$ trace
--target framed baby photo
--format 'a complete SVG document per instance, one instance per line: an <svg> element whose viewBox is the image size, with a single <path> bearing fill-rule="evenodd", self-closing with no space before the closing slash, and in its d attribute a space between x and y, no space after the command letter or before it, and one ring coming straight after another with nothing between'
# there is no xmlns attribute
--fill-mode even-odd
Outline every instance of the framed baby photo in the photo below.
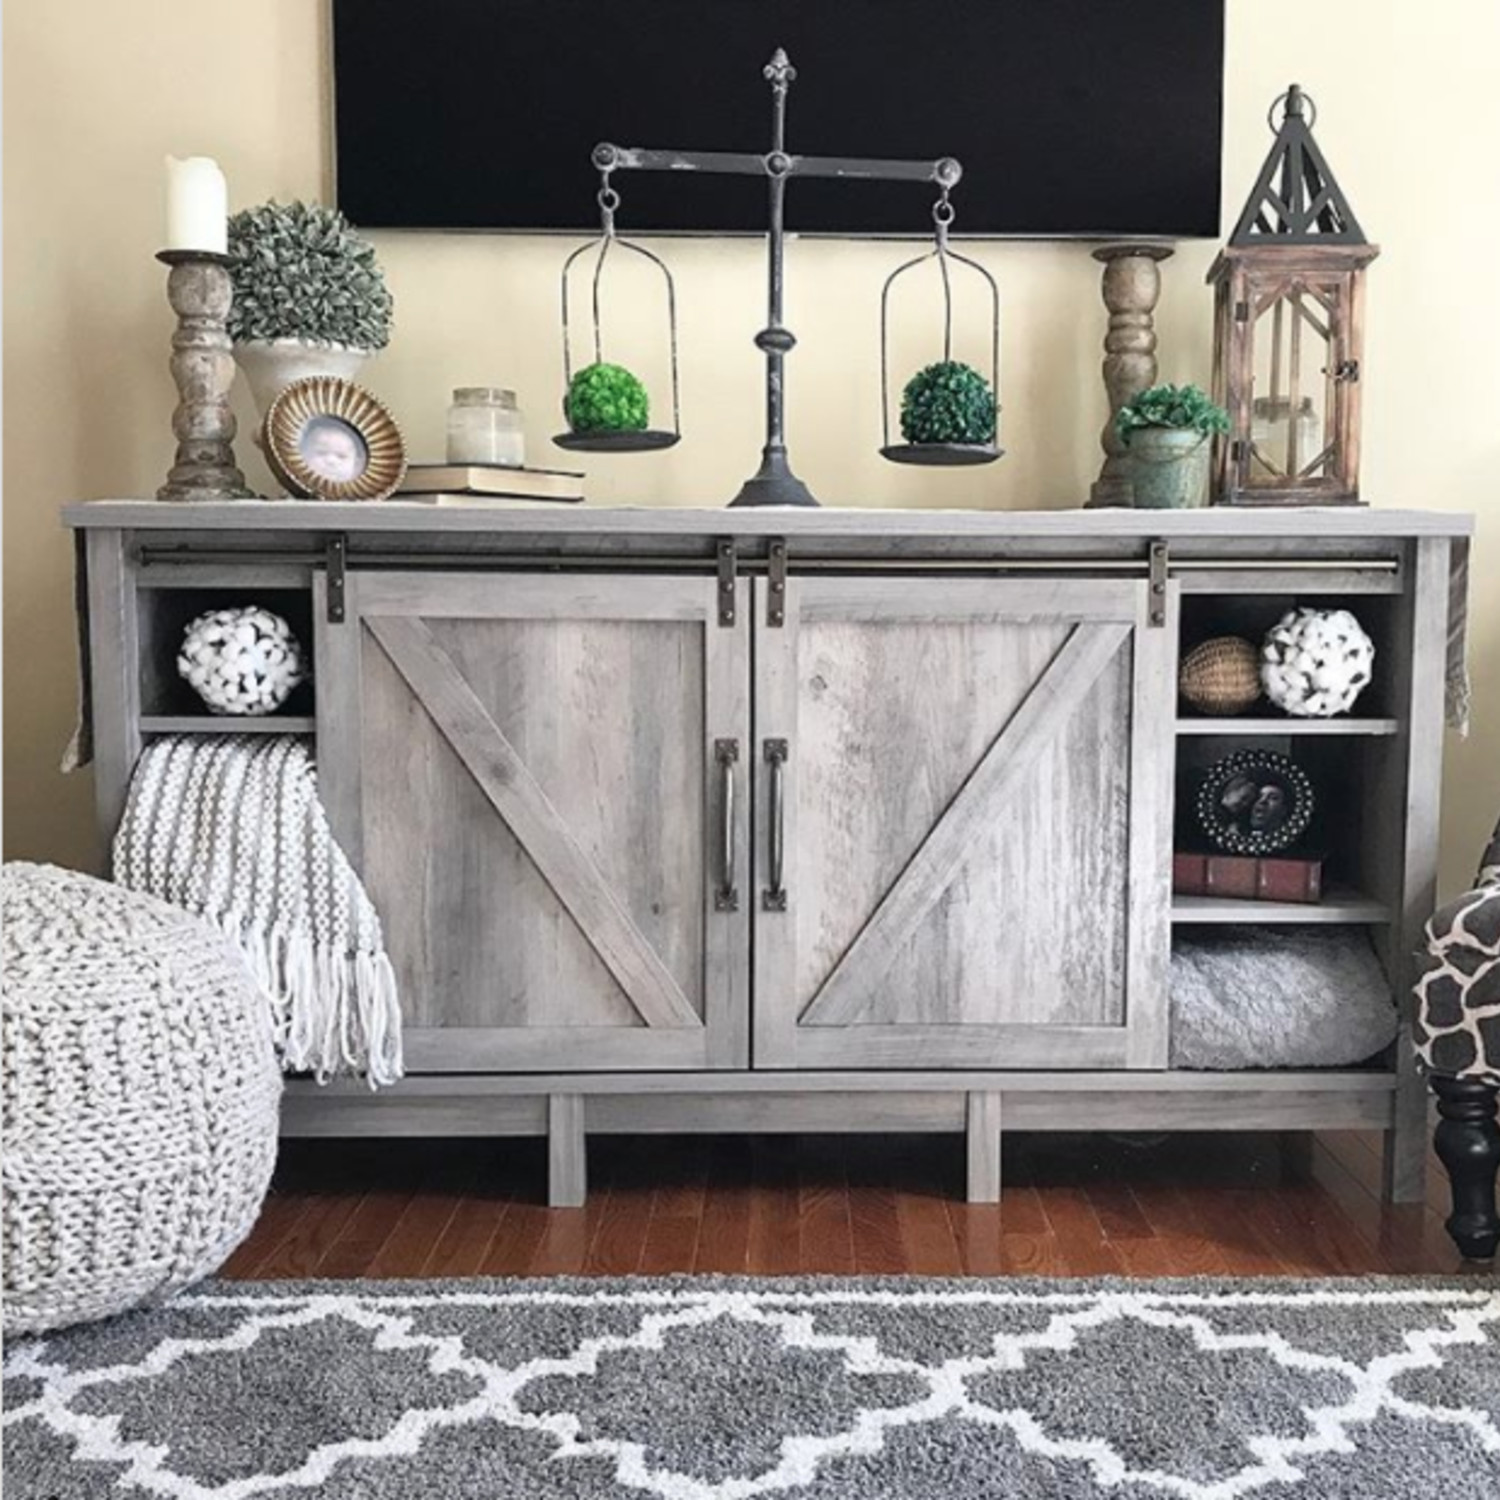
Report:
<svg viewBox="0 0 1500 1500"><path fill-rule="evenodd" d="M271 469L293 497L333 501L383 500L394 492L406 473L406 456L401 432L389 411L373 394L347 380L316 375L291 384L275 399L266 415L263 443Z"/></svg>

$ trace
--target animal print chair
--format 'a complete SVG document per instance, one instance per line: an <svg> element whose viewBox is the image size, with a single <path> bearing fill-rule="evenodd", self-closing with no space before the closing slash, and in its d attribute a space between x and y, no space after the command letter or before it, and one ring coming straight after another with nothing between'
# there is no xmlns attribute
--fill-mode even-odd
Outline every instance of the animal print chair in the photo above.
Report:
<svg viewBox="0 0 1500 1500"><path fill-rule="evenodd" d="M1498 826L1483 860L1475 888L1439 909L1427 923L1425 949L1419 956L1414 1039L1420 1065L1429 1076L1440 1116L1434 1146L1450 1177L1453 1209L1446 1228L1466 1258L1489 1259L1500 1244L1500 1216L1496 1212L1495 1181L1500 1162L1500 1127L1495 1119L1500 1092L1500 830Z"/></svg>

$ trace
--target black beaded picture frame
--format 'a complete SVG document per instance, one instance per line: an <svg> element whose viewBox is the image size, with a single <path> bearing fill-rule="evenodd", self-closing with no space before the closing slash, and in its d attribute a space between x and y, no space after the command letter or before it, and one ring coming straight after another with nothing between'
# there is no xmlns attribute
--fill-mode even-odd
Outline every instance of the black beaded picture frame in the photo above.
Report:
<svg viewBox="0 0 1500 1500"><path fill-rule="evenodd" d="M1301 768L1284 755L1268 750L1241 750L1221 759L1207 769L1199 786L1196 805L1197 820L1203 833L1215 847L1231 854L1270 855L1290 849L1306 831L1315 811L1316 799L1312 784Z"/></svg>

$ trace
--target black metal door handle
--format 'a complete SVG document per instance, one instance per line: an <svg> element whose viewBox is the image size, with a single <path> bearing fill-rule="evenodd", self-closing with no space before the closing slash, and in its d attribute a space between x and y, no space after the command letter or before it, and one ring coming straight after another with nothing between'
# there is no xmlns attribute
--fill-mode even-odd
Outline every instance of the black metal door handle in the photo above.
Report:
<svg viewBox="0 0 1500 1500"><path fill-rule="evenodd" d="M736 854L736 818L734 769L739 757L739 741L733 738L719 738L714 741L714 758L720 769L720 833L718 882L714 898L714 910L721 912L733 912L739 909L739 897L735 882Z"/></svg>
<svg viewBox="0 0 1500 1500"><path fill-rule="evenodd" d="M777 738L764 741L763 754L769 770L768 832L769 852L769 882L762 895L763 909L769 912L783 912L787 910L787 892L785 886L785 803L784 770L788 755L788 741Z"/></svg>

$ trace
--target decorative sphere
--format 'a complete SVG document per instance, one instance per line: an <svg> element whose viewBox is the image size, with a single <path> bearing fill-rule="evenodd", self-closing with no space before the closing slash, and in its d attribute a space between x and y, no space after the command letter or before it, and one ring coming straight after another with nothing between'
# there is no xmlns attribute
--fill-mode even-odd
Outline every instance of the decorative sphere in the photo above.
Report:
<svg viewBox="0 0 1500 1500"><path fill-rule="evenodd" d="M970 366L957 361L943 361L927 366L912 377L903 390L900 428L907 443L984 445L994 442L996 431L995 397L987 380Z"/></svg>
<svg viewBox="0 0 1500 1500"><path fill-rule="evenodd" d="M1181 697L1192 707L1206 714L1226 715L1241 713L1253 706L1261 697L1260 658L1257 649L1249 640L1225 635L1202 642L1184 656L1178 673Z"/></svg>
<svg viewBox="0 0 1500 1500"><path fill-rule="evenodd" d="M622 366L606 363L595 363L580 369L573 377L564 401L564 414L571 430L577 433L600 433L642 431L648 426L649 404L646 389L640 380Z"/></svg>
<svg viewBox="0 0 1500 1500"><path fill-rule="evenodd" d="M286 620L258 606L213 610L196 617L186 628L177 661L178 672L193 687L212 713L230 715L268 714L276 710L309 675L303 651Z"/></svg>
<svg viewBox="0 0 1500 1500"><path fill-rule="evenodd" d="M1373 642L1350 611L1299 607L1288 612L1267 634L1261 652L1261 678L1268 699L1289 714L1300 717L1330 717L1348 711L1371 680L1375 650Z"/></svg>

